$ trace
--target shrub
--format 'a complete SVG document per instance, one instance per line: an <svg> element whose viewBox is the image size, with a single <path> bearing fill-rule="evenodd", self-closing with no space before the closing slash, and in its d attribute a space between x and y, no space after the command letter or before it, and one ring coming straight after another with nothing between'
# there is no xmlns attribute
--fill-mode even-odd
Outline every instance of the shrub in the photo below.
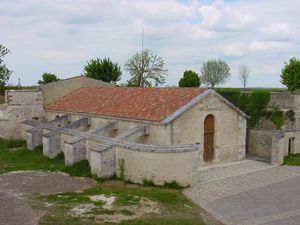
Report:
<svg viewBox="0 0 300 225"><path fill-rule="evenodd" d="M272 110L271 116L271 120L274 124L278 130L281 129L281 128L284 123L283 111L280 110L279 107L274 107Z"/></svg>
<svg viewBox="0 0 300 225"><path fill-rule="evenodd" d="M149 180L145 178L144 178L142 182L143 182L143 186L148 187L155 187L156 186L153 181L154 180Z"/></svg>
<svg viewBox="0 0 300 225"><path fill-rule="evenodd" d="M170 182L166 182L165 180L163 187L171 189L182 189L183 188L178 182L174 180L175 181Z"/></svg>

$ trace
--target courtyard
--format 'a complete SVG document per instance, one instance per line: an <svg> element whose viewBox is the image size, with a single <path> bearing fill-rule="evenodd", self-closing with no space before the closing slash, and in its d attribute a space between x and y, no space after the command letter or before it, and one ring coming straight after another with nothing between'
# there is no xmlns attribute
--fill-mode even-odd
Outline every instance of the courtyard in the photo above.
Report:
<svg viewBox="0 0 300 225"><path fill-rule="evenodd" d="M219 170L222 176L212 178L204 181L190 188L184 190L185 195L191 199L197 204L219 219L225 224L230 225L300 225L300 167L284 165L285 166L270 166L261 164L259 168L251 169L251 165L257 164L252 162L250 163L243 163L221 167ZM299 164L299 157L294 157L294 159L285 160L290 164L296 164L297 158ZM248 165L249 170L245 169Z"/></svg>
<svg viewBox="0 0 300 225"><path fill-rule="evenodd" d="M64 166L63 154L53 159L44 158L40 148L30 152L26 149L24 141L10 141L0 140L0 221L0 225L16 225L20 224L29 225L65 225L70 224L74 225L107 224L145 224L158 225L162 224L169 225L173 224L198 225L212 224L217 225L222 224L193 203L183 195L179 187L174 184L169 184L163 187L156 187L149 181L141 185L132 184L115 178L111 180L99 180L90 173L88 164L80 163L73 166Z"/></svg>

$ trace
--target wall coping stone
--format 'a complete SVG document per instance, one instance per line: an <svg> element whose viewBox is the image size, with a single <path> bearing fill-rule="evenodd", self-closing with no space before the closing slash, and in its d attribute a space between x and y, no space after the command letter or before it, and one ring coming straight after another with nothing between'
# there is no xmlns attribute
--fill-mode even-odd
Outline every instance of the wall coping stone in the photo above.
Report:
<svg viewBox="0 0 300 225"><path fill-rule="evenodd" d="M43 123L39 121L33 120L27 120L22 123L33 126L39 126L44 129L48 129L54 131L58 131L65 134L72 135L79 137L85 138L92 141L99 142L103 144L107 144L108 146L113 145L113 146L122 147L126 148L130 150L145 152L164 153L176 153L183 152L200 151L200 144L192 144L170 145L161 145L147 144L135 143L122 140L115 138L107 137L74 130L67 128L61 128L55 127L46 123Z"/></svg>

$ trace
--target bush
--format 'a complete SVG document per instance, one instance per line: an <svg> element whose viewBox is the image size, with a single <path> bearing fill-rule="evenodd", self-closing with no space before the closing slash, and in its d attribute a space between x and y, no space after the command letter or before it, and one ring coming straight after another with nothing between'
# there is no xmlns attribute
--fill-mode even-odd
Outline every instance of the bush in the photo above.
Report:
<svg viewBox="0 0 300 225"><path fill-rule="evenodd" d="M155 187L156 186L153 181L154 180L149 180L145 178L144 178L142 182L143 182L143 186L148 187Z"/></svg>
<svg viewBox="0 0 300 225"><path fill-rule="evenodd" d="M285 115L290 121L294 122L295 120L295 112L292 110L288 110L285 114Z"/></svg>
<svg viewBox="0 0 300 225"><path fill-rule="evenodd" d="M61 171L67 173L72 176L76 176L87 177L93 178L93 175L91 173L88 160L83 160L75 163L71 166L67 166Z"/></svg>
<svg viewBox="0 0 300 225"><path fill-rule="evenodd" d="M175 189L182 189L183 188L177 181L167 182L165 181L163 186L164 188Z"/></svg>
<svg viewBox="0 0 300 225"><path fill-rule="evenodd" d="M284 120L283 111L280 110L279 107L275 107L272 109L271 116L271 120L274 124L275 125L277 130L281 129L282 125L284 124Z"/></svg>

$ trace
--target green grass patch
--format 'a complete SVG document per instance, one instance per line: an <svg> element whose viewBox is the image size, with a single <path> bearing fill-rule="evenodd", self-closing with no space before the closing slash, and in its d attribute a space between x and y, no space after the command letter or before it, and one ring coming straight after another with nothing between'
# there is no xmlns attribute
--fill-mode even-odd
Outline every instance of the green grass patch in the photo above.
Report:
<svg viewBox="0 0 300 225"><path fill-rule="evenodd" d="M39 147L32 151L27 149L25 141L21 140L8 140L0 139L0 174L8 172L24 170L30 170L49 171L58 172L56 171L64 172L72 176L88 177L93 178L96 180L100 180L94 175L90 172L90 168L87 160L82 161L75 164L71 166L66 166L64 163L64 154L60 153L56 158L50 159L44 156L42 151L42 147Z"/></svg>
<svg viewBox="0 0 300 225"><path fill-rule="evenodd" d="M124 182L118 181L113 181L119 184L116 186L105 186L105 183L96 185L95 187L84 190L82 193L69 192L67 193L50 195L46 196L40 195L34 197L40 202L48 203L46 208L41 207L40 210L47 210L48 212L40 221L39 225L54 224L58 224L59 219L62 219L61 224L67 224L72 221L75 224L95 224L95 217L101 215L116 215L121 214L127 216L133 216L139 212L139 207L143 207L142 199L147 199L152 202L156 203L160 209L159 213L154 213L146 214L138 218L134 217L126 221L122 221L117 223L100 222L96 224L131 224L149 224L158 225L162 224L169 225L173 224L200 225L204 225L198 208L185 197L180 191L161 187L145 187L138 185L129 185ZM105 195L106 197L115 196L116 198L111 209L104 209L89 197L94 195ZM75 205L92 204L96 207L78 218L69 217L70 211ZM66 218L61 217L66 214Z"/></svg>
<svg viewBox="0 0 300 225"><path fill-rule="evenodd" d="M300 154L296 154L294 155L286 156L284 159L284 164L287 165L296 166L300 166Z"/></svg>

